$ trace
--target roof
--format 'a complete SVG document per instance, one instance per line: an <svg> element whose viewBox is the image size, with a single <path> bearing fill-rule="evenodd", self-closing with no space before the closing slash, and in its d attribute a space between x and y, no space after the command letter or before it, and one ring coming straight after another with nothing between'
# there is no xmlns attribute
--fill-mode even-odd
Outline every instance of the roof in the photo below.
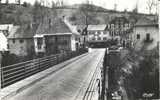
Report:
<svg viewBox="0 0 160 100"><path fill-rule="evenodd" d="M125 23L129 23L129 21L126 17L122 16L118 17L115 17L108 23L113 24L111 23L115 24L117 21L121 21Z"/></svg>
<svg viewBox="0 0 160 100"><path fill-rule="evenodd" d="M40 24L36 32L36 34L43 34L48 35L46 34L51 35L57 34L56 35L60 34L69 33L73 33L77 34L76 31L76 26L73 26L69 25L65 22L64 22L62 18L56 18L53 22L53 19L50 24L50 25L49 27L49 22L45 21L45 22Z"/></svg>
<svg viewBox="0 0 160 100"><path fill-rule="evenodd" d="M11 31L10 35L8 37L9 39L16 38L33 38L34 35L36 31L37 25L33 25L32 28L30 25L26 24L27 25L18 26L14 26Z"/></svg>
<svg viewBox="0 0 160 100"><path fill-rule="evenodd" d="M10 30L13 26L13 24L1 24L0 26L0 30L6 30L10 31Z"/></svg>
<svg viewBox="0 0 160 100"><path fill-rule="evenodd" d="M102 30L102 31L106 29L107 25L103 24L104 25L88 25L88 26L87 30L90 31L98 30Z"/></svg>
<svg viewBox="0 0 160 100"><path fill-rule="evenodd" d="M143 26L154 25L158 25L158 20L157 22L149 19L145 17L140 17L142 18L139 18L135 25L136 26Z"/></svg>

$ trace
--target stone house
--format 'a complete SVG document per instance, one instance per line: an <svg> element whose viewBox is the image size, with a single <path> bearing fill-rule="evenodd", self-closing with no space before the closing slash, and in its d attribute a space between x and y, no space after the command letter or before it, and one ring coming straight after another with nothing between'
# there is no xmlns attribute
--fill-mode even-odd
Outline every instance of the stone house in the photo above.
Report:
<svg viewBox="0 0 160 100"><path fill-rule="evenodd" d="M24 25L20 26L14 26L9 36L8 36L9 52L12 54L14 54L18 56L25 56L32 55L34 52L34 41L33 37L36 29L36 26Z"/></svg>
<svg viewBox="0 0 160 100"><path fill-rule="evenodd" d="M71 51L75 51L79 49L80 47L80 34L76 31L76 27L73 26L69 24L69 22L64 18L57 18L54 20L49 19L43 23L40 24L37 30L36 35L34 35L35 52L38 54L40 53L47 54L53 54L63 52Z"/></svg>

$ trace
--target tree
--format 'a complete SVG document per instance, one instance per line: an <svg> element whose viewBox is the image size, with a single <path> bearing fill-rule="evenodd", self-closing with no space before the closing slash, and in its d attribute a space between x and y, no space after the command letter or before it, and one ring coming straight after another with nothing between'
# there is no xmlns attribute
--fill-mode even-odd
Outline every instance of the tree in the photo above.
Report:
<svg viewBox="0 0 160 100"><path fill-rule="evenodd" d="M52 1L52 9L56 7L56 5L54 1Z"/></svg>
<svg viewBox="0 0 160 100"><path fill-rule="evenodd" d="M24 8L25 7L27 7L31 5L25 1L23 3Z"/></svg>
<svg viewBox="0 0 160 100"><path fill-rule="evenodd" d="M9 2L9 0L5 0L7 1L4 3L8 4Z"/></svg>
<svg viewBox="0 0 160 100"><path fill-rule="evenodd" d="M41 11L42 13L41 8L41 3L40 2L36 0L34 4L34 7L32 11L33 19L33 20L35 23L39 23L39 22L41 19Z"/></svg>
<svg viewBox="0 0 160 100"><path fill-rule="evenodd" d="M136 3L134 10L133 8L133 13L138 13L138 3Z"/></svg>
<svg viewBox="0 0 160 100"><path fill-rule="evenodd" d="M19 0L17 1L19 5L21 4L21 0Z"/></svg>
<svg viewBox="0 0 160 100"><path fill-rule="evenodd" d="M149 14L150 14L154 13L152 12L154 8L155 9L157 5L157 4L155 0L148 0L147 5L148 11L149 9Z"/></svg>

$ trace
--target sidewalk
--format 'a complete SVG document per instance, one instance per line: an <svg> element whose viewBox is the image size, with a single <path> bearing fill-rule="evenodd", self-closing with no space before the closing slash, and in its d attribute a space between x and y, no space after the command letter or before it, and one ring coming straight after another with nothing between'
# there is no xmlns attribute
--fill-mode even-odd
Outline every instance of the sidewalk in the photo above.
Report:
<svg viewBox="0 0 160 100"><path fill-rule="evenodd" d="M43 71L33 75L25 79L18 82L7 87L0 90L0 96L1 100L4 100L13 96L26 89L33 85L37 82L54 73L55 72L56 72L63 68L67 65L75 61L76 60L81 58L82 57L86 56L88 53L84 53L86 54L83 54L74 58L68 60L52 67Z"/></svg>

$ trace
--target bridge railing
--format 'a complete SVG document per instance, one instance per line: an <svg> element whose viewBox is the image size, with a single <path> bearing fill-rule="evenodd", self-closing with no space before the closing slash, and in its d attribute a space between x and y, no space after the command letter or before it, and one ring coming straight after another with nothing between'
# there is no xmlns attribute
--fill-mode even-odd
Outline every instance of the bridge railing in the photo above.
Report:
<svg viewBox="0 0 160 100"><path fill-rule="evenodd" d="M70 52L64 53L53 55L48 56L41 58L35 59L28 61L24 62L11 65L2 67L1 70L1 88L3 88L10 85L14 83L30 76L34 74L44 70L48 68L52 67L52 66L69 59L82 54L86 52L87 51L78 51L74 52Z"/></svg>

